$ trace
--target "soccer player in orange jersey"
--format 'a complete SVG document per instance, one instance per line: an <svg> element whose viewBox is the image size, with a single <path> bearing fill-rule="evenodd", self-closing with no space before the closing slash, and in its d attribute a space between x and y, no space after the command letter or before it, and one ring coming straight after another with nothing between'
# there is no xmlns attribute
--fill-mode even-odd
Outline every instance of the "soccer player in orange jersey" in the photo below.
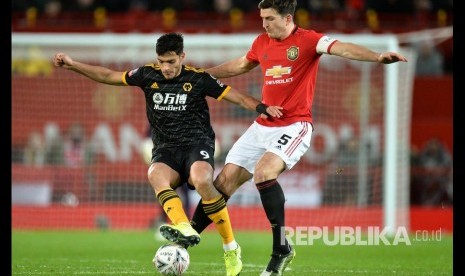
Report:
<svg viewBox="0 0 465 276"><path fill-rule="evenodd" d="M339 41L316 31L300 28L293 21L297 0L262 0L258 5L265 32L257 36L248 52L243 56L206 70L212 75L218 78L227 78L246 73L260 64L263 78L262 100L264 104L261 109L274 105L283 107L283 116L276 118L264 118L260 115L233 146L227 156L224 168L215 180L215 185L226 197L231 196L240 185L252 178L259 192L264 210L271 225L273 236L272 254L269 263L260 275L282 275L286 267L295 256L295 251L283 236L282 230L285 225L285 213L284 209L285 197L278 178L283 171L291 169L309 148L313 128L312 105L315 92L317 74L320 57L324 54L337 56L348 59L386 64L407 61L405 57L395 52L380 53L352 43ZM202 214L203 210L198 207L190 224L200 233L209 223L208 218Z"/></svg>

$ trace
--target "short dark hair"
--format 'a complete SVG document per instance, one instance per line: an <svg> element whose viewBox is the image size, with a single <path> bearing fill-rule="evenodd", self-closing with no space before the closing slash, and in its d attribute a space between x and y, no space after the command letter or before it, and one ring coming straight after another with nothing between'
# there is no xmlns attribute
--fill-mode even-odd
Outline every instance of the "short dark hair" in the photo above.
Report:
<svg viewBox="0 0 465 276"><path fill-rule="evenodd" d="M260 9L266 9L270 8L276 10L281 16L285 16L288 14L294 15L297 4L297 0L262 0L258 5L259 10Z"/></svg>
<svg viewBox="0 0 465 276"><path fill-rule="evenodd" d="M163 55L167 53L168 52L174 52L178 55L180 55L183 51L183 38L182 34L176 33L167 33L158 38L156 44L156 53L159 55Z"/></svg>

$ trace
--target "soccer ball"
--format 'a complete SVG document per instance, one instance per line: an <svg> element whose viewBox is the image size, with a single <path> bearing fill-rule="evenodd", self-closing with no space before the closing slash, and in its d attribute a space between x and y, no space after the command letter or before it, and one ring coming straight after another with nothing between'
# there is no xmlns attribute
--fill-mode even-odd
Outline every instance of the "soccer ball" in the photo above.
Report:
<svg viewBox="0 0 465 276"><path fill-rule="evenodd" d="M188 251L183 247L177 244L170 243L161 246L157 251L153 259L153 263L159 273L163 275L167 275L174 276L181 275L187 270L190 263L190 257Z"/></svg>

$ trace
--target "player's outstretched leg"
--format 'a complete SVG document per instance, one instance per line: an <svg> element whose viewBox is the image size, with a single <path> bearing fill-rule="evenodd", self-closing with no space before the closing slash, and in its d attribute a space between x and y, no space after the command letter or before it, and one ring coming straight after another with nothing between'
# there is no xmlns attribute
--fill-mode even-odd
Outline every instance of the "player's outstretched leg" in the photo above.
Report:
<svg viewBox="0 0 465 276"><path fill-rule="evenodd" d="M179 244L186 248L190 246L196 246L200 241L200 235L192 227L189 223L185 222L176 225L172 225L166 224L162 225L159 229L162 236L168 240L175 243Z"/></svg>
<svg viewBox="0 0 465 276"><path fill-rule="evenodd" d="M295 251L291 246L291 250L289 253L285 254L273 253L269 262L266 268L260 275L261 276L278 276L284 275L284 271L287 266L291 263L295 256Z"/></svg>

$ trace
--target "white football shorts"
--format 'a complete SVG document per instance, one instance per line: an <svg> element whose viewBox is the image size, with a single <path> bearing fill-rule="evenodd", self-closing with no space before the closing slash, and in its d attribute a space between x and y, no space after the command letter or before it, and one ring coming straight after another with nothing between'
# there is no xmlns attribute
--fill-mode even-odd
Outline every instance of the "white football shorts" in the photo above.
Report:
<svg viewBox="0 0 465 276"><path fill-rule="evenodd" d="M297 122L287 126L277 127L272 127L264 126L254 122L238 140L234 144L228 153L224 164L231 163L243 167L253 175L255 166L265 152L271 152L279 156L284 162L288 170L296 164L309 148L313 129L312 124L308 122Z"/></svg>

